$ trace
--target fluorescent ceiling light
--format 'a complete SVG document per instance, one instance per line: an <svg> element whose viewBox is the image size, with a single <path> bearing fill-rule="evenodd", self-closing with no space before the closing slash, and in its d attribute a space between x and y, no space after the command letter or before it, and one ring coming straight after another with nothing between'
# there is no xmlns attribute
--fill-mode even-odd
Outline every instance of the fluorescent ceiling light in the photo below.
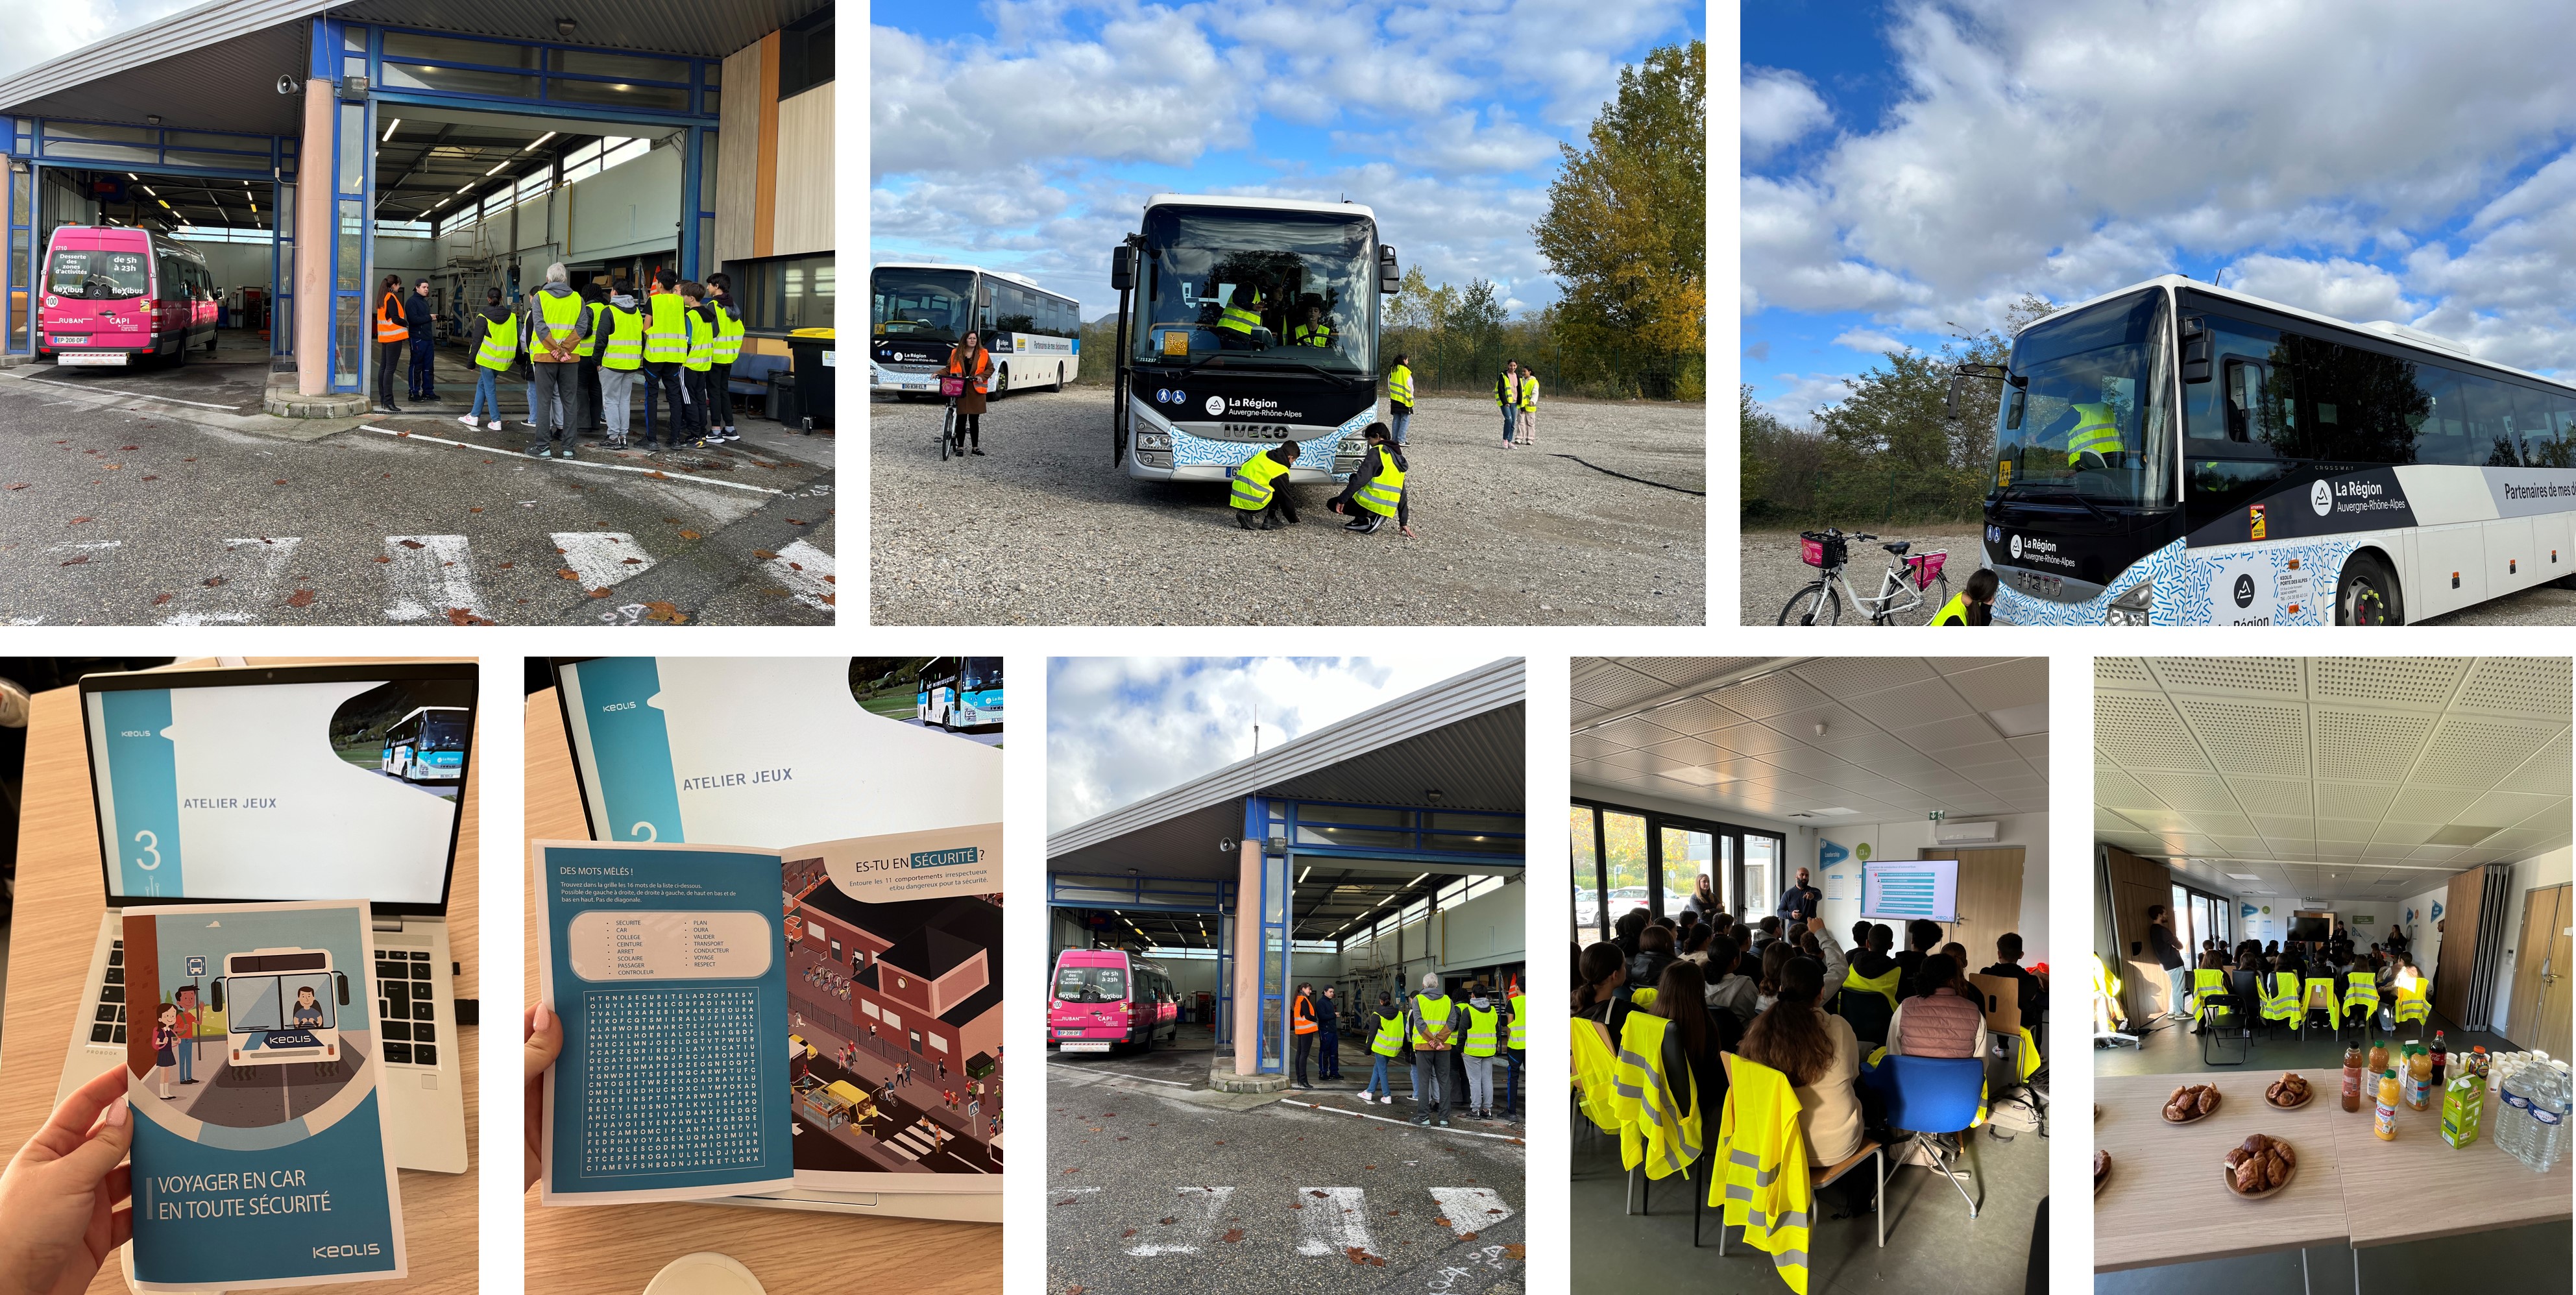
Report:
<svg viewBox="0 0 2576 1295"><path fill-rule="evenodd" d="M2248 874L2226 873L2225 875L2232 879L2248 881L2260 880L2260 876Z"/></svg>
<svg viewBox="0 0 2576 1295"><path fill-rule="evenodd" d="M509 163L506 158L502 163L496 165L486 172L486 179L503 169Z"/></svg>
<svg viewBox="0 0 2576 1295"><path fill-rule="evenodd" d="M401 123L401 119L395 117L388 125L383 135L380 139L380 143L389 142L395 131Z"/></svg>
<svg viewBox="0 0 2576 1295"><path fill-rule="evenodd" d="M557 132L550 130L544 135L524 147L520 152L527 152L543 144L548 140L554 138Z"/></svg>

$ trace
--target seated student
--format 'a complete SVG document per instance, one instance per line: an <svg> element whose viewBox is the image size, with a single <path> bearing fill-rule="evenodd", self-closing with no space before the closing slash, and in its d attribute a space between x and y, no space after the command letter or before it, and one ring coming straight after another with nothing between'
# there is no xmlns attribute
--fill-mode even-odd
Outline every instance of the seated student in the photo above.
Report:
<svg viewBox="0 0 2576 1295"><path fill-rule="evenodd" d="M2035 1040L2039 1038L2041 1030L2041 1009L2044 1004L2044 993L2038 976L2019 965L2024 955L2024 943L2018 933L2008 932L1996 938L1997 962L1978 973L1990 976L2010 976L2019 982L2018 1002L2024 1027L2030 1030Z"/></svg>
<svg viewBox="0 0 2576 1295"><path fill-rule="evenodd" d="M1802 1107L1798 1115L1811 1166L1828 1167L1852 1155L1862 1143L1865 1116L1857 1086L1861 1054L1859 1043L1848 1022L1822 1011L1818 1005L1824 986L1822 964L1810 958L1790 958L1779 971L1777 1000L1752 1023L1739 1048L1739 1055L1784 1073ZM1858 1194L1865 1199L1875 1190L1865 1181ZM1864 1176L1846 1174L1845 1184Z"/></svg>
<svg viewBox="0 0 2576 1295"><path fill-rule="evenodd" d="M1864 924L1865 930L1856 927L1855 933L1863 943L1850 957L1850 966L1864 978L1877 978L1900 963L1887 953L1893 942L1893 930L1884 924Z"/></svg>
<svg viewBox="0 0 2576 1295"><path fill-rule="evenodd" d="M1914 919L1907 923L1906 949L1894 957L1901 971L1899 993L1900 1000L1913 994L1923 960L1941 940L1941 930L1937 924L1924 919Z"/></svg>
<svg viewBox="0 0 2576 1295"><path fill-rule="evenodd" d="M1627 973L1629 962L1613 942L1598 942L1583 949L1576 968L1577 982L1571 996L1571 1016L1598 1021L1608 1026L1613 1042L1617 1039L1627 1011L1632 1010Z"/></svg>
<svg viewBox="0 0 2576 1295"><path fill-rule="evenodd" d="M1743 1025L1728 1011L1711 1011L1705 999L1710 991L1697 963L1675 962L1664 971L1651 1012L1671 1022L1680 1035L1680 1051L1689 1063L1701 1121L1703 1145L1714 1143L1727 1089L1726 1071L1720 1054L1736 1051L1742 1037Z"/></svg>
<svg viewBox="0 0 2576 1295"><path fill-rule="evenodd" d="M1686 908L1678 917L1675 928L1679 943L1687 945L1687 938L1695 928L1702 924L1699 912L1695 909Z"/></svg>
<svg viewBox="0 0 2576 1295"><path fill-rule="evenodd" d="M1888 1029L1887 1050L1892 1055L1927 1057L1982 1057L1988 1054L1991 1042L1980 1003L1974 997L1960 995L1957 985L1958 966L1945 954L1934 953L1925 957L1918 980L1929 988L1900 1002Z"/></svg>
<svg viewBox="0 0 2576 1295"><path fill-rule="evenodd" d="M1849 947L1855 950L1866 949L1870 944L1870 936L1874 925L1863 919L1854 923L1851 929L1851 942Z"/></svg>
<svg viewBox="0 0 2576 1295"><path fill-rule="evenodd" d="M1638 937L1651 920L1651 915L1647 909L1636 908L1620 916L1613 924L1612 942L1619 947L1623 955L1632 955L1638 952Z"/></svg>
<svg viewBox="0 0 2576 1295"><path fill-rule="evenodd" d="M1650 925L1640 932L1638 952L1630 957L1629 980L1632 985L1646 986L1659 982L1664 967L1676 958L1673 930L1668 926Z"/></svg>
<svg viewBox="0 0 2576 1295"><path fill-rule="evenodd" d="M1758 954L1767 945L1780 937L1780 919L1775 915L1765 915L1755 927L1751 947L1752 951Z"/></svg>
<svg viewBox="0 0 2576 1295"><path fill-rule="evenodd" d="M1775 942L1764 950L1757 977L1756 1015L1766 1012L1776 1000L1779 973L1791 959L1803 955L1795 942L1783 940Z"/></svg>
<svg viewBox="0 0 2576 1295"><path fill-rule="evenodd" d="M1749 1025L1756 1014L1759 988L1751 978L1739 971L1741 956L1731 935L1716 935L1710 939L1705 974L1705 1004L1710 1009L1732 1017L1737 1031Z"/></svg>

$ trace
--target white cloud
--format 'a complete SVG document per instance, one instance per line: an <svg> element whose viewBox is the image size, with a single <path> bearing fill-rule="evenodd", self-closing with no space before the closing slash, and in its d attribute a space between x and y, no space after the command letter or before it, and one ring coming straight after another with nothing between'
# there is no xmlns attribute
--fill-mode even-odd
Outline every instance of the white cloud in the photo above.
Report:
<svg viewBox="0 0 2576 1295"><path fill-rule="evenodd" d="M1263 751L1471 668L1476 660L1324 658L1182 659L1175 658L1061 658L1051 662L1048 684L1048 831L1054 832L1252 756L1257 703Z"/></svg>
<svg viewBox="0 0 2576 1295"><path fill-rule="evenodd" d="M1913 349L1910 345L1888 334L1871 330L1853 329L1844 332L1833 339L1833 345L1872 355L1884 355L1888 353Z"/></svg>
<svg viewBox="0 0 2576 1295"><path fill-rule="evenodd" d="M2406 300L2398 276L2379 267L2340 258L2318 261L2258 254L2238 260L2223 278L2227 286L2282 303L2333 316L2358 321L2411 319L2422 307Z"/></svg>
<svg viewBox="0 0 2576 1295"><path fill-rule="evenodd" d="M1373 134L1335 131L1332 138L1343 150L1399 158L1407 165L1442 172L1491 175L1538 170L1552 171L1560 156L1557 140L1501 116L1498 107L1491 120L1481 121L1473 110L1462 110L1419 124L1406 132Z"/></svg>
<svg viewBox="0 0 2576 1295"><path fill-rule="evenodd" d="M59 56L178 11L197 0L0 0L0 29L9 32L11 40L0 43L0 77L12 76Z"/></svg>
<svg viewBox="0 0 2576 1295"><path fill-rule="evenodd" d="M1771 380L1788 384L1788 390L1780 396L1756 400L1784 424L1793 427L1805 427L1811 423L1813 414L1822 408L1840 403L1858 389L1855 375L1807 375L1783 373L1770 376Z"/></svg>
<svg viewBox="0 0 2576 1295"><path fill-rule="evenodd" d="M1794 71L1748 66L1744 72L1740 93L1741 130L1744 159L1756 162L1832 123L1833 113L1807 79Z"/></svg>

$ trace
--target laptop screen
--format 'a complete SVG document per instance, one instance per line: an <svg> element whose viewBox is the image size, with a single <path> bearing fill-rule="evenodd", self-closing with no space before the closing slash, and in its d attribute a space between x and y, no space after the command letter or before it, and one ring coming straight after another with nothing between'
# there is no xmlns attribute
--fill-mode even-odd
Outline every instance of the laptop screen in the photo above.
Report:
<svg viewBox="0 0 2576 1295"><path fill-rule="evenodd" d="M249 668L93 676L82 680L84 714L110 903L118 904L366 898L391 912L443 913L460 819L475 715L477 676L475 664Z"/></svg>

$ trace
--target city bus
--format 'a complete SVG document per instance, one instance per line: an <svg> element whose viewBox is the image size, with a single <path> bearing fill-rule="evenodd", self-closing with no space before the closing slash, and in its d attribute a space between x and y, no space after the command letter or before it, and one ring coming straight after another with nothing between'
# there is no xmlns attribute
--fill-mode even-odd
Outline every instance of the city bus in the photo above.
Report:
<svg viewBox="0 0 2576 1295"><path fill-rule="evenodd" d="M37 353L66 366L129 366L141 358L165 356L182 363L193 346L211 352L217 344L218 296L213 276L200 252L148 230L121 226L61 226L50 235L37 328Z"/></svg>
<svg viewBox="0 0 2576 1295"><path fill-rule="evenodd" d="M344 1060L339 1051L339 1014L351 1001L348 976L334 969L327 949L270 948L226 955L223 974L211 983L208 1004L227 1015L229 1065L251 1067L310 1061L318 1074L336 1073Z"/></svg>
<svg viewBox="0 0 2576 1295"><path fill-rule="evenodd" d="M383 740L381 772L408 782L455 781L461 778L471 731L471 708L442 706L417 708L388 729Z"/></svg>
<svg viewBox="0 0 2576 1295"><path fill-rule="evenodd" d="M1003 657L964 657L960 658L933 658L919 670L916 692L917 720L922 726L956 729L998 726L1004 722Z"/></svg>
<svg viewBox="0 0 2576 1295"><path fill-rule="evenodd" d="M1040 386L1058 390L1079 376L1079 303L1044 289L1028 276L970 266L926 263L888 263L871 269L871 392L893 393L900 399L936 396L939 379L964 331L975 329L983 346L994 354L990 395Z"/></svg>
<svg viewBox="0 0 2576 1295"><path fill-rule="evenodd" d="M1144 208L1139 231L1112 251L1112 286L1122 294L1112 421L1114 459L1131 478L1223 483L1252 455L1289 440L1301 446L1288 481L1324 484L1355 472L1364 452L1363 430L1378 417L1379 298L1400 284L1395 249L1381 242L1372 210L1350 203L1158 194ZM1300 334L1310 326L1324 330L1321 345Z"/></svg>
<svg viewBox="0 0 2576 1295"><path fill-rule="evenodd" d="M1179 997L1170 976L1161 965L1137 960L1123 950L1065 949L1057 957L1049 1008L1049 1040L1058 1050L1070 1052L1108 1052L1131 1045L1150 1050L1159 1034L1166 1043L1178 1040Z"/></svg>
<svg viewBox="0 0 2576 1295"><path fill-rule="evenodd" d="M2425 619L2576 574L2576 386L2477 359L2460 345L2392 322L2352 323L2168 275L2049 315L2018 330L2006 367L1961 366L1952 380L1954 400L1969 379L2000 381L1992 475L1984 509L1984 560L1999 576L1996 619L2017 624L2149 625L2393 624Z"/></svg>

